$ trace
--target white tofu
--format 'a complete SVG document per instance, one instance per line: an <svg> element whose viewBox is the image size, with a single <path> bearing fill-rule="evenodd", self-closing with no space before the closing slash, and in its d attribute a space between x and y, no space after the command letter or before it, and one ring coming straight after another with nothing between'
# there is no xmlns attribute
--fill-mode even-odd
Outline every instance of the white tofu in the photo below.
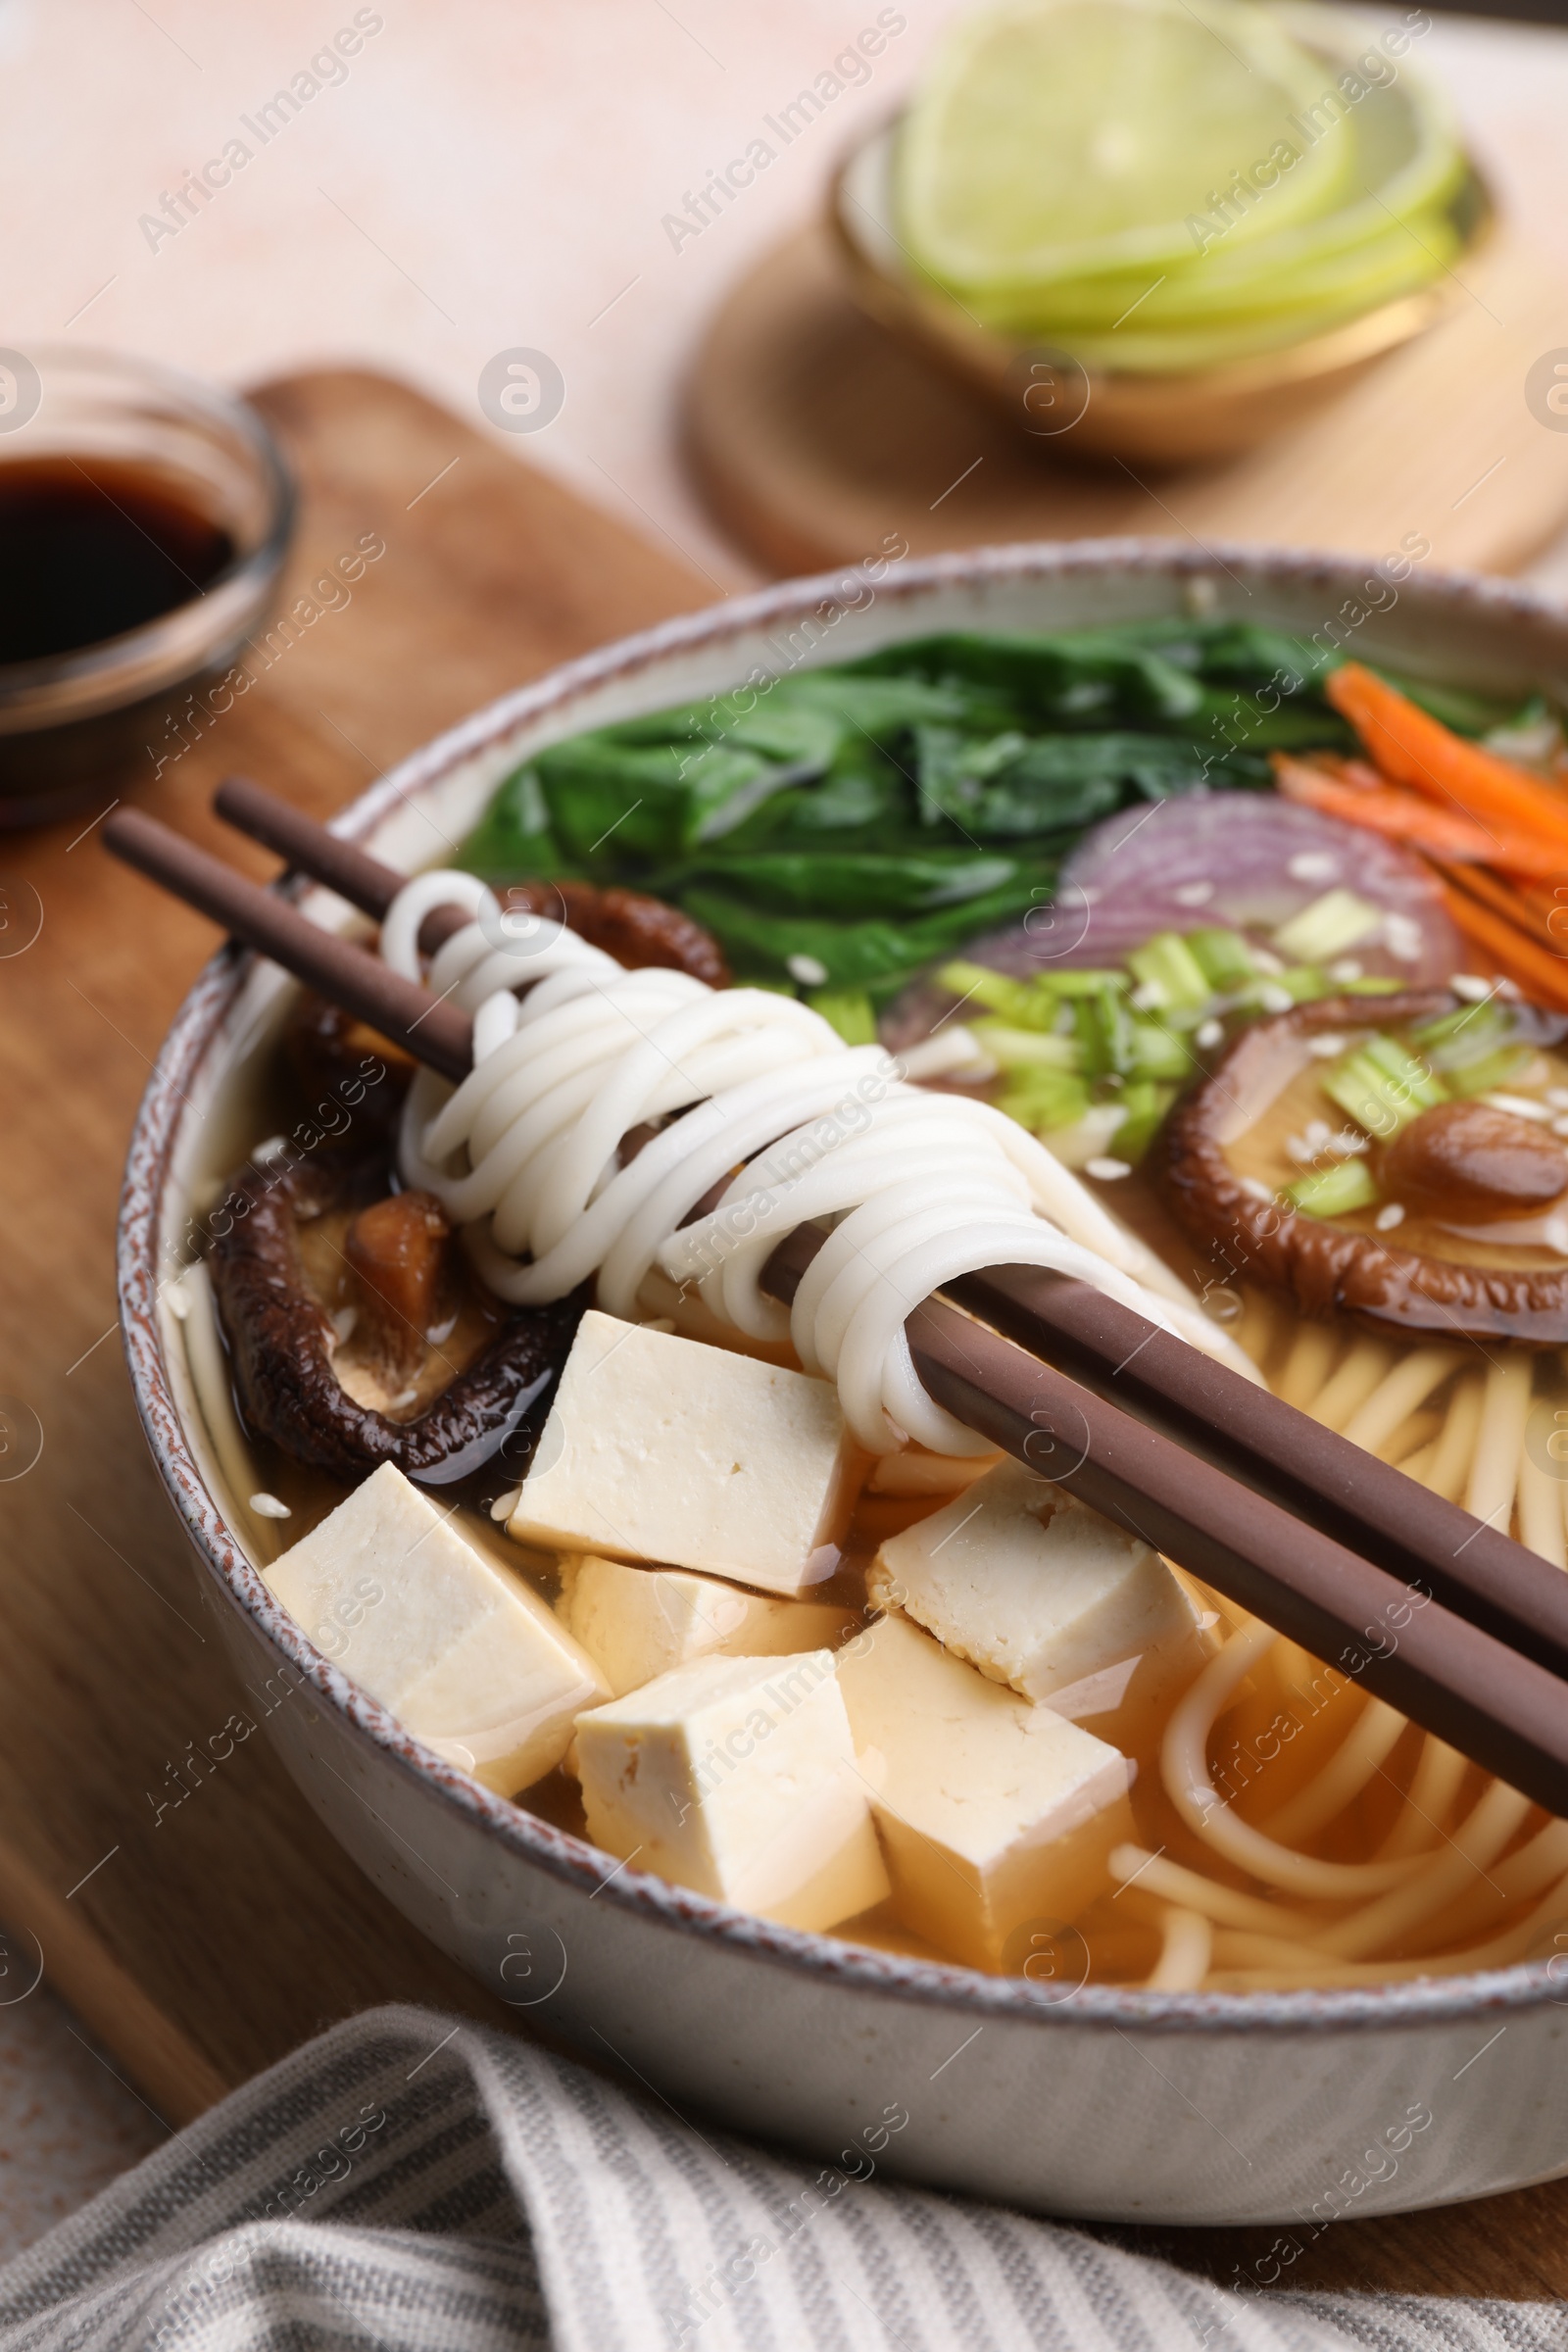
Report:
<svg viewBox="0 0 1568 2352"><path fill-rule="evenodd" d="M871 1598L900 1607L984 1674L1038 1702L1101 1677L1119 1664L1166 1651L1191 1664L1198 1620L1192 1601L1155 1550L1009 1459L994 1468L962 1496L881 1544L870 1576ZM1075 1716L1092 1709L1072 1703Z"/></svg>
<svg viewBox="0 0 1568 2352"><path fill-rule="evenodd" d="M857 1614L835 1604L768 1597L688 1570L649 1568L590 1555L563 1559L558 1618L602 1669L612 1697L618 1697L672 1668L708 1654L760 1657L836 1646L859 1624Z"/></svg>
<svg viewBox="0 0 1568 2352"><path fill-rule="evenodd" d="M973 1966L995 1969L1004 1963L1009 1938L1026 1927L1068 1925L1107 1886L1109 1850L1135 1834L1128 1796L1132 1769L1120 1751L1044 1706L1024 1701L956 1658L902 1617L888 1616L839 1653L839 1682L885 1847L897 1918L915 1934Z"/></svg>
<svg viewBox="0 0 1568 2352"><path fill-rule="evenodd" d="M514 1794L555 1768L565 1751L577 1714L609 1694L603 1673L526 1583L480 1552L393 1464L383 1464L325 1519L263 1572L271 1591L306 1632L360 1687L390 1709L409 1730L501 1794Z"/></svg>
<svg viewBox="0 0 1568 2352"><path fill-rule="evenodd" d="M820 1931L885 1900L888 1882L830 1653L824 1648L785 1660L712 1656L676 1667L638 1690L579 1717L577 1750L589 1834L607 1852L731 1904L796 1927Z"/></svg>
<svg viewBox="0 0 1568 2352"><path fill-rule="evenodd" d="M795 1596L835 1572L858 1464L831 1383L589 1310L582 1321L508 1532L519 1541L570 1551L689 1568L779 1594Z"/></svg>

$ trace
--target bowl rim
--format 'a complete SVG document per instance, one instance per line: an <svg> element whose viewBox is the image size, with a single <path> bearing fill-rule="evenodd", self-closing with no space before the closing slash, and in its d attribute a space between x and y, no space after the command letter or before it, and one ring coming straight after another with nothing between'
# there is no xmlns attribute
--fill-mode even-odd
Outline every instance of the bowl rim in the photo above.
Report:
<svg viewBox="0 0 1568 2352"><path fill-rule="evenodd" d="M250 1620L289 1670L361 1736L469 1824L541 1870L642 1920L819 1982L976 2018L1209 2036L1243 2031L1283 2035L1396 2028L1408 2030L1568 2003L1554 1958L1454 1977L1293 1991L1169 1992L1086 1984L1054 2000L1022 1978L1003 1978L773 1924L653 1875L608 1865L599 1848L498 1796L436 1755L326 1659L275 1600L226 1526L187 1443L167 1372L159 1308L159 1245L165 1188L193 1085L257 959L228 942L203 967L173 1019L135 1115L122 1186L116 1247L121 1326L136 1407L156 1465L194 1548L230 1605ZM864 564L785 581L674 617L559 665L459 721L378 778L330 820L333 832L362 840L405 803L517 729L611 682L657 672L672 657L715 649L752 631L849 610L872 576ZM1186 584L1223 572L1274 581L1335 583L1370 568L1366 557L1228 541L1198 549L1160 538L1009 544L907 559L874 592L912 609L938 588L1122 572ZM1410 582L1420 603L1545 624L1562 632L1568 663L1568 612L1551 599L1513 583L1447 568Z"/></svg>

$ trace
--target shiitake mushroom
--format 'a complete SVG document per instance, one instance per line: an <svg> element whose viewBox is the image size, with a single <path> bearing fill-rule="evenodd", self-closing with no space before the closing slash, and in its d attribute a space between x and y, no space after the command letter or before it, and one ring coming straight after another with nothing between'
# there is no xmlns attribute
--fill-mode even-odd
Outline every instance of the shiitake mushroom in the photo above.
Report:
<svg viewBox="0 0 1568 2352"><path fill-rule="evenodd" d="M326 1127L309 1160L243 1168L227 1190L225 1224L211 1252L211 1272L244 1420L293 1458L356 1482L386 1460L424 1483L450 1484L477 1470L505 1446L509 1469L521 1472L585 1304L585 1295L538 1309L512 1309L487 1291L456 1249L442 1205L429 1194L397 1190L389 1136L415 1067L407 1053L340 1008L306 991L297 1002L284 1035L284 1058L306 1097L352 1101L356 1110L340 1144ZM716 988L729 984L728 967L713 936L682 911L645 894L573 882L520 883L506 893L509 906L556 916L629 968L681 969Z"/></svg>
<svg viewBox="0 0 1568 2352"><path fill-rule="evenodd" d="M1479 1224L1539 1214L1568 1191L1568 1148L1546 1128L1512 1111L1473 1099L1441 1103L1423 1111L1383 1149L1378 1160L1379 1187L1388 1198L1432 1216L1462 1224Z"/></svg>
<svg viewBox="0 0 1568 2352"><path fill-rule="evenodd" d="M449 1484L480 1468L506 1446L509 1466L521 1471L587 1299L581 1296L543 1308L509 1310L482 1291L450 1245L444 1213L428 1194L387 1194L387 1163L323 1152L316 1162L277 1173L249 1167L229 1187L230 1219L211 1252L211 1272L244 1421L293 1458L356 1483L386 1460L424 1483ZM347 1386L343 1358L351 1341L358 1341L355 1383ZM453 1334L466 1305L466 1348L454 1352Z"/></svg>
<svg viewBox="0 0 1568 2352"><path fill-rule="evenodd" d="M1568 1343L1568 1265L1512 1269L1428 1253L1392 1231L1365 1230L1298 1211L1253 1188L1234 1167L1227 1147L1237 1134L1238 1106L1276 1091L1270 1076L1298 1054L1305 1040L1368 1026L1368 1000L1334 998L1256 1021L1241 1032L1214 1069L1173 1108L1156 1148L1165 1189L1183 1230L1233 1279L1255 1281L1286 1294L1305 1317L1344 1315L1385 1331L1504 1338L1541 1345ZM1482 1102L1462 1101L1427 1108L1375 1155L1380 1191L1419 1214L1463 1227L1534 1217L1568 1190L1568 1154L1548 1130ZM1395 1032L1457 1009L1458 1000L1436 991L1377 998L1376 1026ZM1521 1006L1521 1023L1546 1045L1568 1038L1568 1021Z"/></svg>

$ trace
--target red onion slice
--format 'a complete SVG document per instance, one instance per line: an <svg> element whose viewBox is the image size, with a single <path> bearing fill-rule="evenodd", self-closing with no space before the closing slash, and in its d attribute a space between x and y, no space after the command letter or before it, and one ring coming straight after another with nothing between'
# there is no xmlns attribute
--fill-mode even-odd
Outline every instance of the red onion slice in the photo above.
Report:
<svg viewBox="0 0 1568 2352"><path fill-rule="evenodd" d="M1119 812L1090 830L1063 865L1054 906L1033 911L1005 940L1008 969L1026 971L1047 963L1115 965L1156 932L1217 926L1244 931L1260 941L1331 889L1347 888L1396 919L1350 952L1363 970L1419 986L1445 981L1463 964L1460 943L1428 870L1395 843L1269 793L1194 794ZM999 964L1003 957L989 945L982 960Z"/></svg>
<svg viewBox="0 0 1568 2352"><path fill-rule="evenodd" d="M1065 861L1054 900L1030 910L1019 925L976 942L967 956L1018 977L1052 965L1115 967L1155 933L1220 927L1244 931L1261 946L1273 931L1330 890L1348 888L1394 919L1348 953L1363 974L1390 976L1412 988L1440 984L1464 967L1464 951L1427 868L1391 841L1267 792L1198 793L1121 811L1092 828ZM927 1032L951 1000L928 980L906 993L884 1023L884 1036L896 1050Z"/></svg>

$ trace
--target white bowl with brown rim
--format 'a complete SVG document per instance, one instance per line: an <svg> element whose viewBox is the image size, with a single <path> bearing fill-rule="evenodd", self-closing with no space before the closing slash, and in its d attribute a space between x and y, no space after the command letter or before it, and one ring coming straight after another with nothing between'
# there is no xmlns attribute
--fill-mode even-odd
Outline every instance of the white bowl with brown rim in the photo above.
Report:
<svg viewBox="0 0 1568 2352"><path fill-rule="evenodd" d="M228 948L201 972L161 1052L130 1141L118 1250L124 1337L138 1407L158 1465L243 1677L293 1693L266 1719L289 1772L348 1854L404 1915L518 2012L637 2074L677 2110L797 2147L828 2165L870 2145L889 2172L1057 2215L1205 2225L1393 2212L1484 2194L1568 2173L1568 1921L1559 1960L1384 1987L1258 1993L1174 1993L989 1976L773 1925L631 1868L493 1794L434 1754L348 1680L276 1604L251 1561L196 1403L164 1290L183 1262L189 1216L250 1140L240 1129L248 1088L274 1040L292 986L275 968ZM785 583L608 647L500 700L405 761L341 814L336 828L407 869L472 826L495 785L531 750L582 730L737 686L753 671L848 659L903 638L955 627L1055 629L1202 611L1343 639L1370 660L1485 689L1568 693L1568 616L1520 587L1409 567L1399 580L1350 557L1114 540L988 549ZM341 904L316 892L304 904L320 920L346 919Z"/></svg>

